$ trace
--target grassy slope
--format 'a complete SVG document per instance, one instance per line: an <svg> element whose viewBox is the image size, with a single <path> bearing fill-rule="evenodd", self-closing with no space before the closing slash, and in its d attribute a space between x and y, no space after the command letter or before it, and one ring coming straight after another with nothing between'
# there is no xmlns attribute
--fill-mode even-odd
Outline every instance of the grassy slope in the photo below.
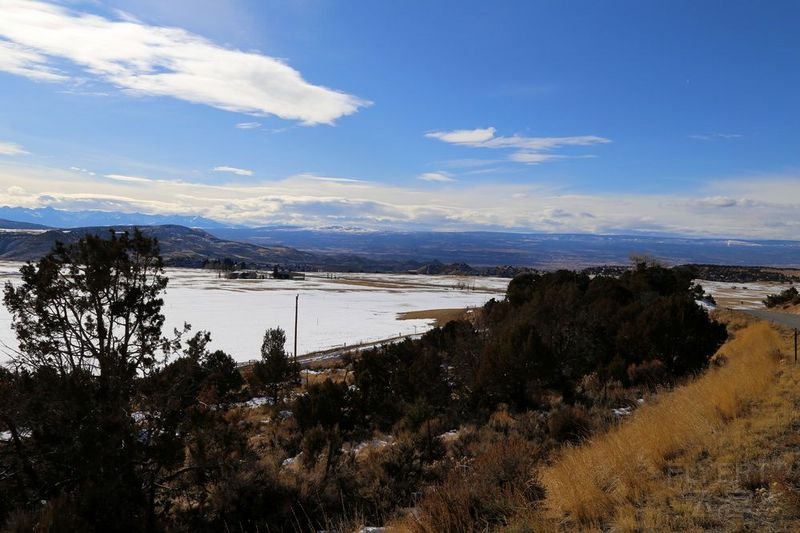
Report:
<svg viewBox="0 0 800 533"><path fill-rule="evenodd" d="M652 531L691 530L745 531L750 530L788 531L800 530L800 416L800 369L784 359L789 353L789 337L761 322L742 327L720 351L720 365L686 386L661 395L657 401L640 409L627 422L579 447L565 449L553 463L536 472L546 490L545 502L538 510L524 512L512 521L511 531L572 530Z"/></svg>

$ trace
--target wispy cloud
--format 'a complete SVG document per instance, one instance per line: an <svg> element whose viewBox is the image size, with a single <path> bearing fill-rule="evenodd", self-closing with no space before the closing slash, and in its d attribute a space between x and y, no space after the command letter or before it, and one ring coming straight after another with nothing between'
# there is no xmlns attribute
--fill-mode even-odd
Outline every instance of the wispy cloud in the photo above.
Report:
<svg viewBox="0 0 800 533"><path fill-rule="evenodd" d="M307 175L301 175L306 178L317 181L332 183L341 183L345 184L364 183L364 180L362 180L351 178L332 177L311 175L305 174Z"/></svg>
<svg viewBox="0 0 800 533"><path fill-rule="evenodd" d="M488 128L480 128L469 130L438 131L426 133L425 137L438 139L445 142L456 144L463 144L471 146L480 146L484 143L493 139L496 130L493 126Z"/></svg>
<svg viewBox="0 0 800 533"><path fill-rule="evenodd" d="M89 176L96 176L96 172L84 168L73 166L72 166L68 169L75 172L81 172L79 173L85 174Z"/></svg>
<svg viewBox="0 0 800 533"><path fill-rule="evenodd" d="M514 161L529 164L535 164L564 158L564 156L537 152L531 152L519 151L511 154L508 158Z"/></svg>
<svg viewBox="0 0 800 533"><path fill-rule="evenodd" d="M241 176L253 176L253 171L251 170L228 166L218 166L211 169L215 172L219 172L230 173L235 174Z"/></svg>
<svg viewBox="0 0 800 533"><path fill-rule="evenodd" d="M452 182L457 181L448 174L449 173L439 171L440 172L428 172L418 175L417 179L425 181L434 182Z"/></svg>
<svg viewBox="0 0 800 533"><path fill-rule="evenodd" d="M112 180L121 182L138 183L151 183L156 181L149 178L138 176L133 176L118 174L106 174L104 177Z"/></svg>
<svg viewBox="0 0 800 533"><path fill-rule="evenodd" d="M705 134L693 134L688 136L691 138L697 140L709 141L720 140L726 140L739 139L743 137L743 135L734 133L709 133Z"/></svg>
<svg viewBox="0 0 800 533"><path fill-rule="evenodd" d="M244 122L238 123L234 126L238 129L256 129L260 127L261 123L253 121L254 122Z"/></svg>
<svg viewBox="0 0 800 533"><path fill-rule="evenodd" d="M56 60L61 67L64 59L81 68L80 75L98 79L138 94L173 97L230 111L258 115L271 115L308 124L331 124L338 118L354 113L369 102L349 94L307 82L299 72L281 60L263 54L224 47L180 28L151 26L134 20L112 20L99 16L72 11L60 6L32 0L0 0L0 70L41 81L62 82L74 77L52 65Z"/></svg>
<svg viewBox="0 0 800 533"><path fill-rule="evenodd" d="M9 142L0 142L0 155L6 155L10 156L30 154L23 147L18 144Z"/></svg>
<svg viewBox="0 0 800 533"><path fill-rule="evenodd" d="M48 65L48 58L38 52L12 42L0 40L0 70L13 74L27 77L38 81L59 82L69 81L69 77L56 69Z"/></svg>
<svg viewBox="0 0 800 533"><path fill-rule="evenodd" d="M480 148L505 149L514 150L508 157L513 161L530 164L535 164L565 158L566 156L553 155L546 152L569 146L586 146L609 143L609 139L599 136L591 135L560 137L529 137L517 135L507 136L495 136L496 129L492 127L467 130L436 131L425 133L426 137L435 139L452 144Z"/></svg>

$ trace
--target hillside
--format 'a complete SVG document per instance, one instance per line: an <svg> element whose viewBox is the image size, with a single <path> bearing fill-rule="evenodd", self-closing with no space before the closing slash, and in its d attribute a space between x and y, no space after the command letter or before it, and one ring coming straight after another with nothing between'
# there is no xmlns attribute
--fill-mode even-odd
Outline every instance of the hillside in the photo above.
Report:
<svg viewBox="0 0 800 533"><path fill-rule="evenodd" d="M0 230L44 230L53 229L49 227L41 224L25 222L21 222L13 220L0 219Z"/></svg>
<svg viewBox="0 0 800 533"><path fill-rule="evenodd" d="M267 246L221 239L204 230L176 225L152 225L148 226L138 226L145 234L158 238L165 263L170 266L197 268L203 266L204 262L229 259L235 263L245 263L248 268L270 268L276 264L299 270L321 270L351 272L403 272L427 267L423 263L415 261L398 261L375 259L358 255L312 253L281 245ZM55 229L29 223L10 221L0 221L0 260L17 261L36 260L50 251L56 242L71 243L86 234L107 234L111 227L99 226L64 229ZM116 231L133 231L134 226L113 226ZM434 269L442 269L443 265L433 264Z"/></svg>
<svg viewBox="0 0 800 533"><path fill-rule="evenodd" d="M729 313L725 318L734 334L715 356L716 364L692 381L668 391L647 395L640 401L641 407L628 409L607 429L577 444L565 444L545 462L525 461L523 447L510 445L522 430L512 429L507 448L476 461L476 466L468 468L445 484L427 491L412 512L393 524L398 532L483 531L483 525L473 517L476 510L509 513L487 529L512 532L529 531L797 531L800 524L800 458L797 435L800 370L791 363L791 343L787 332L746 317ZM495 483L496 472L479 466L481 459L502 472L502 462L527 469L517 484L492 494L485 489ZM523 416L504 419L506 427L518 428L524 424ZM532 498L525 492L529 486L540 486L540 492Z"/></svg>
<svg viewBox="0 0 800 533"><path fill-rule="evenodd" d="M202 230L173 225L143 227L142 232L158 239L165 263L174 266L197 267L202 266L204 260L224 259L228 258L236 262L243 262L256 266L265 266L277 263L287 265L305 265L318 263L319 259L316 255L281 246L264 247L251 244L228 241L213 236ZM0 233L0 259L23 261L38 259L50 251L56 242L70 243L87 234L104 234L111 230L107 227L88 227L69 230L54 229L33 233L26 231L7 231ZM121 226L114 229L120 231L133 231L133 227Z"/></svg>
<svg viewBox="0 0 800 533"><path fill-rule="evenodd" d="M786 363L787 347L777 331L764 323L755 323L739 330L717 355L720 364L695 381L657 398L620 426L590 441L586 446L565 450L553 465L542 469L539 473L547 494L544 507L545 516L578 524L610 525L617 531L700 529L726 530L738 521L740 527L762 530L776 524L777 512L781 515L782 530L796 527L798 489L796 472L782 471L798 460L796 452L778 445L796 419L791 406L797 397L796 384L800 374ZM576 477L585 481L579 485L574 484Z"/></svg>

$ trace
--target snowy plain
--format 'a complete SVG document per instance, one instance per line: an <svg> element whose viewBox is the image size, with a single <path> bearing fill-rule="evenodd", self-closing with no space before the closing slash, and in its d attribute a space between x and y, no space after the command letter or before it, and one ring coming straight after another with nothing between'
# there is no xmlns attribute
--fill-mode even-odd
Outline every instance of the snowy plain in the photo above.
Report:
<svg viewBox="0 0 800 533"><path fill-rule="evenodd" d="M754 282L746 283L696 280L706 292L711 294L715 299L718 306L734 309L764 309L763 301L769 294L778 294L793 285L789 283L771 282Z"/></svg>
<svg viewBox="0 0 800 533"><path fill-rule="evenodd" d="M343 274L309 273L305 280L230 280L220 277L213 271L193 269L168 269L166 273L170 280L165 296L166 334L188 322L194 331L207 330L212 334L212 348L224 350L241 362L258 358L263 333L267 328L282 327L287 333L287 351L292 352L295 297L299 295L298 354L302 355L316 351L424 332L435 324L431 319L401 320L398 315L403 312L436 309L480 307L491 298L502 298L509 280L504 278L457 276L436 276L401 274ZM720 307L743 308L763 308L762 300L769 294L779 292L789 286L781 283L729 283L698 280L705 290L713 295ZM17 344L11 326L11 318L4 306L0 305L0 361L7 360L8 354ZM21 263L0 261L0 283L18 282Z"/></svg>
<svg viewBox="0 0 800 533"><path fill-rule="evenodd" d="M503 278L377 274L340 274L310 273L305 280L230 280L221 278L213 271L190 269L167 269L169 284L164 298L165 334L189 322L193 331L206 330L212 334L211 348L225 350L239 362L258 358L264 332L267 328L282 327L287 333L287 351L293 351L295 298L299 295L298 355L315 351L423 332L433 326L433 319L399 320L398 313L432 309L480 307L492 297L501 298L509 281ZM0 359L6 359L10 347L16 347L16 340L11 329L11 318L4 306L0 306ZM0 283L18 280L20 263L0 262Z"/></svg>

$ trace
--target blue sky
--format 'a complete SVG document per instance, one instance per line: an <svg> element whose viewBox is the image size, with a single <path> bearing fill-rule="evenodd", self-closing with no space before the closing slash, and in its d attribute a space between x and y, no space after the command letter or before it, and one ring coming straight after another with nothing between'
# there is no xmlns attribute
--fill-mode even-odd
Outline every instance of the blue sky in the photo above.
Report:
<svg viewBox="0 0 800 533"><path fill-rule="evenodd" d="M800 4L793 2L518 1L500 2L380 2L189 0L50 1L0 0L0 205L194 214L245 225L292 223L307 226L351 225L364 228L678 234L796 239L800 228L800 64Z"/></svg>

